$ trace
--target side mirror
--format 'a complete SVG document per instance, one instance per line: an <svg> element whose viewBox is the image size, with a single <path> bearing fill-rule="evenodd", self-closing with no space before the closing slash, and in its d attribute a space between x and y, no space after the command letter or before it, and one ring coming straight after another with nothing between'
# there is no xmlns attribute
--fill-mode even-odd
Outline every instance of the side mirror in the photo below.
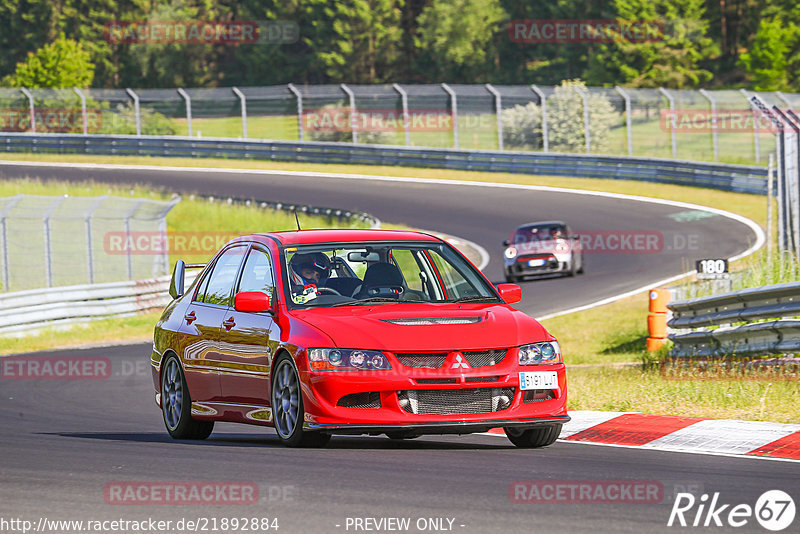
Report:
<svg viewBox="0 0 800 534"><path fill-rule="evenodd" d="M246 291L244 292L240 292L235 295L234 307L236 311L247 312L261 312L270 311L271 305L269 295L261 291Z"/></svg>
<svg viewBox="0 0 800 534"><path fill-rule="evenodd" d="M169 293L173 299L177 299L184 294L185 264L182 260L178 260L173 271L169 289Z"/></svg>
<svg viewBox="0 0 800 534"><path fill-rule="evenodd" d="M496 286L499 293L504 302L508 304L512 304L521 301L522 297L522 290L520 286L516 284L504 283Z"/></svg>
<svg viewBox="0 0 800 534"><path fill-rule="evenodd" d="M510 244L508 240L503 240L502 244L507 247Z"/></svg>

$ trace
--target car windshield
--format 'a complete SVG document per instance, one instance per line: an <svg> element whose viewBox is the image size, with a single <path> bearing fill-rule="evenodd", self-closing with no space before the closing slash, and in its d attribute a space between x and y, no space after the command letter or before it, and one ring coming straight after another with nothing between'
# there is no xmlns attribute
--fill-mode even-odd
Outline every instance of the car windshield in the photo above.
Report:
<svg viewBox="0 0 800 534"><path fill-rule="evenodd" d="M387 303L451 302L500 302L497 294L474 267L448 245L441 243L422 243L394 242L385 243L364 242L330 245L311 245L284 248L284 257L289 306L293 308L347 306Z"/></svg>
<svg viewBox="0 0 800 534"><path fill-rule="evenodd" d="M539 225L520 227L515 232L511 242L515 244L546 241L565 238L567 234L565 226L558 224L545 224Z"/></svg>

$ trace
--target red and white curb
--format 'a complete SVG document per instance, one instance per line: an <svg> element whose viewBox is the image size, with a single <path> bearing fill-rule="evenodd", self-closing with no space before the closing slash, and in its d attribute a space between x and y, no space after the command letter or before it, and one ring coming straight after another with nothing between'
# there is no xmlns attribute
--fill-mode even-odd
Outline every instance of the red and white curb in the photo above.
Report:
<svg viewBox="0 0 800 534"><path fill-rule="evenodd" d="M732 420L723 420L629 412L570 411L571 421L564 426L559 439L566 442L576 442L683 452L741 456L750 456L800 460L800 424L788 424ZM493 429L491 433L502 433L501 429Z"/></svg>

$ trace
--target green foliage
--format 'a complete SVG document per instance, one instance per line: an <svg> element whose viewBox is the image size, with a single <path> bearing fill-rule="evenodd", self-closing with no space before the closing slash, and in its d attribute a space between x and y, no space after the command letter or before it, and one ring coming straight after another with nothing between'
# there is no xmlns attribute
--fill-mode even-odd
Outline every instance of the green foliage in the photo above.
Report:
<svg viewBox="0 0 800 534"><path fill-rule="evenodd" d="M525 148L536 149L540 148L542 144L541 116L541 109L535 102L531 102L524 106L518 104L512 108L506 109L502 111L501 116L503 131L503 137L505 145L509 148Z"/></svg>
<svg viewBox="0 0 800 534"><path fill-rule="evenodd" d="M498 0L281 0L65 0L0 0L0 76L6 84L40 87L94 86L112 88L255 86L283 84L364 83L437 83L554 84L559 80L581 78L591 85L682 88L747 86L754 89L796 91L800 82L800 10L794 0L711 2L704 0L617 0L605 3L588 0L530 1ZM104 32L112 21L236 21L289 21L299 27L299 41L289 44L134 44L109 42ZM518 43L509 36L507 22L527 19L648 21L664 25L664 38L648 42L629 42L621 38L609 43ZM52 62L41 56L46 47L64 46L79 43L81 62L91 64L74 69L74 76L49 68Z"/></svg>
<svg viewBox="0 0 800 534"><path fill-rule="evenodd" d="M89 53L84 50L81 44L73 40L65 38L63 33L58 39L29 54L26 60L17 64L14 74L3 80L4 84L15 87L40 88L56 88L87 87L91 84L94 73L94 66L90 59Z"/></svg>
<svg viewBox="0 0 800 534"><path fill-rule="evenodd" d="M800 37L800 31L795 24L784 24L780 18L760 20L759 27L749 51L742 54L740 58L739 65L751 76L753 83L753 88L760 91L790 90L789 77L790 52Z"/></svg>
<svg viewBox="0 0 800 534"><path fill-rule="evenodd" d="M494 35L503 29L500 23L508 17L498 0L434 0L423 9L418 19L419 32L416 42L418 47L428 52L440 72L452 72L461 69L473 75L479 74L478 69L486 63L492 49L491 44Z"/></svg>
<svg viewBox="0 0 800 534"><path fill-rule="evenodd" d="M399 25L403 0L345 0L333 4L325 10L333 21L334 36L327 51L320 52L319 56L326 67L326 73L333 79L345 82L363 82L372 83L388 81L393 79L391 68L396 57L402 35Z"/></svg>
<svg viewBox="0 0 800 534"><path fill-rule="evenodd" d="M307 132L308 138L313 141L334 142L353 142L352 130L337 130L329 131L312 129ZM390 132L357 130L357 137L358 143L379 144L389 144L393 138ZM324 105L319 110L320 114L324 114L326 110L333 110L340 113L345 109L344 103ZM343 122L349 123L350 115L348 112Z"/></svg>
<svg viewBox="0 0 800 534"><path fill-rule="evenodd" d="M124 104L118 104L113 111L103 111L102 127L98 133L105 134L136 135L135 109L132 101ZM174 122L162 114L150 108L140 107L141 133L145 135L176 135L176 128Z"/></svg>
<svg viewBox="0 0 800 534"><path fill-rule="evenodd" d="M583 151L585 147L583 99L579 91L585 89L585 83L579 80L565 80L554 90L554 94L547 99L548 119L548 139L551 150L558 151ZM590 125L590 136L592 151L598 151L605 148L611 126L616 120L616 113L608 99L604 96L599 94L590 94L588 98Z"/></svg>
<svg viewBox="0 0 800 534"><path fill-rule="evenodd" d="M705 10L703 0L615 0L616 17L624 21L645 21L660 22L663 26L663 34L658 38L643 42L631 42L621 37L613 42L599 45L597 52L590 56L586 72L587 82L591 85L615 83L638 87L692 88L710 80L713 76L711 72L701 67L700 63L718 55L719 49L707 35L709 24L703 17Z"/></svg>

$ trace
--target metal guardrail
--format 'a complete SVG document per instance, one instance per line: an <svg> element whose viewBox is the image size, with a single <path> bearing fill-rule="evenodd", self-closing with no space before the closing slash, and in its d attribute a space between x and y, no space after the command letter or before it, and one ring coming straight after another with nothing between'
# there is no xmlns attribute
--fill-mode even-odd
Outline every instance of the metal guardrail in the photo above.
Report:
<svg viewBox="0 0 800 534"><path fill-rule="evenodd" d="M673 315L667 325L673 329L707 328L703 330L675 333L668 335L674 344L671 356L718 356L772 354L782 354L800 351L800 320L792 318L800 316L800 281L740 290L711 296L673 302L668 305Z"/></svg>
<svg viewBox="0 0 800 534"><path fill-rule="evenodd" d="M146 280L91 284L39 289L0 294L0 334L24 334L32 330L95 319L132 315L144 311L163 308L171 299L168 292L171 275Z"/></svg>
<svg viewBox="0 0 800 534"><path fill-rule="evenodd" d="M634 157L500 151L421 148L381 145L358 145L346 143L300 142L179 137L63 134L38 134L1 132L0 137L0 152L73 153L100 155L122 155L235 158L301 162L382 165L396 165L478 171L521 173L539 175L635 180L696 186L746 193L765 194L767 189L767 167Z"/></svg>

